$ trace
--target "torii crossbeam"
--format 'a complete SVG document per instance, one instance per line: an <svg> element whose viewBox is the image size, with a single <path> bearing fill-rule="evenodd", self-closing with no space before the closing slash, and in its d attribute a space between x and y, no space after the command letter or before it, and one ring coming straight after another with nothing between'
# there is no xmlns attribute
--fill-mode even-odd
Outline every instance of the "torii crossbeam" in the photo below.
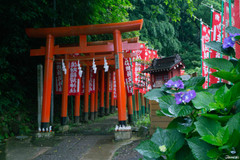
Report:
<svg viewBox="0 0 240 160"><path fill-rule="evenodd" d="M27 35L32 38L46 38L46 47L36 50L30 50L31 56L38 55L45 55L44 78L42 111L41 124L41 128L48 128L50 119L50 110L52 82L53 67L54 55L60 54L67 55L65 54L82 53L110 52L114 52L114 53L117 58L114 63L118 63L118 67L116 69L117 93L118 97L117 101L118 109L118 117L120 125L126 124L126 98L124 81L123 58L122 49L127 49L122 42L121 33L126 32L141 30L143 22L143 18L139 20L119 23L100 24L94 25L75 26L69 27L41 28L30 28L26 29ZM98 34L113 34L113 45L106 44L95 46L88 45L87 39L87 35L95 35ZM54 41L55 37L64 37L67 36L79 36L79 46L73 47L64 47L54 46Z"/></svg>

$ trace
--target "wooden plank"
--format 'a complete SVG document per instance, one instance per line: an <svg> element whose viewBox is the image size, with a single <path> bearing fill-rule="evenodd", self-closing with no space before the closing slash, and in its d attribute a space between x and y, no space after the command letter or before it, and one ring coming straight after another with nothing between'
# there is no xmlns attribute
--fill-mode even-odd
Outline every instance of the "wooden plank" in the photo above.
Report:
<svg viewBox="0 0 240 160"><path fill-rule="evenodd" d="M154 101L150 101L150 122L151 120L150 134L153 134L155 131L157 127L165 129L165 127L166 129L168 125L173 119L173 118L166 116L158 116L156 115L156 111L160 110L160 108L158 102Z"/></svg>

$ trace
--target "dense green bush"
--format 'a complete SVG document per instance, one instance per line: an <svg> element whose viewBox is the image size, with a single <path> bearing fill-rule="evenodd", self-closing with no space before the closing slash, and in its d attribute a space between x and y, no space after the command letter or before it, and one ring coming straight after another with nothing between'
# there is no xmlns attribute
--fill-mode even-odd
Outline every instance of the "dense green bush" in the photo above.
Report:
<svg viewBox="0 0 240 160"><path fill-rule="evenodd" d="M180 77L175 77L170 80L162 88L152 90L144 96L149 99L158 101L163 115L176 118L169 124L168 129L162 129L158 128L150 140L144 141L135 149L147 159L191 160L194 159L201 160L235 158L239 159L240 153L240 70L240 61L234 58L229 61L222 58L205 59L204 61L208 66L217 70L218 71L211 74L215 76L230 81L233 85L228 85L224 83L215 84L207 89L203 89L202 86L205 80L205 77L194 77L186 81L181 81ZM226 55L235 55L233 48L223 48L222 45L216 42L208 43L209 47ZM231 44L232 42L234 46L235 41L239 41L240 37L237 33L240 33L240 30L230 26L227 31L236 35L230 35ZM226 39L224 43L228 43Z"/></svg>

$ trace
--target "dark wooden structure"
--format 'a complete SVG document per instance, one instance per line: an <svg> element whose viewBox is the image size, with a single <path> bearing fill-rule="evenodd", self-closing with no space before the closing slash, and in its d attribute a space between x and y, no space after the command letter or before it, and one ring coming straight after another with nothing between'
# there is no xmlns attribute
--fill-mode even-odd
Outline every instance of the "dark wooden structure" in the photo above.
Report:
<svg viewBox="0 0 240 160"><path fill-rule="evenodd" d="M150 73L150 83L153 89L154 88L158 88L160 87L166 82L170 79L175 76L181 76L181 69L185 68L185 66L182 61L181 57L177 54L172 56L160 59L154 59L150 67L142 71L142 73Z"/></svg>

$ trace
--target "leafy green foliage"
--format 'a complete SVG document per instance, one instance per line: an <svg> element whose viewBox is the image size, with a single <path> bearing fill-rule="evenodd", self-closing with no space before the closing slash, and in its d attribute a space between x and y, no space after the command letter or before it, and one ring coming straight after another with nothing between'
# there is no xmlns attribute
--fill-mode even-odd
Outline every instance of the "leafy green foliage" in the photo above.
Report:
<svg viewBox="0 0 240 160"><path fill-rule="evenodd" d="M161 153L159 149L159 146L150 140L149 140L142 142L136 149L137 151L145 157L150 158L159 158L161 155Z"/></svg>
<svg viewBox="0 0 240 160"><path fill-rule="evenodd" d="M208 153L212 148L213 150L213 146L212 146L209 144L201 140L200 137L194 137L190 139L187 139L188 144L191 149L192 152L195 158L195 159L200 160L210 160L210 158L208 157L206 153Z"/></svg>
<svg viewBox="0 0 240 160"><path fill-rule="evenodd" d="M151 139L151 141L155 143L159 146L165 145L167 149L166 154L170 157L174 157L174 155L183 145L185 140L184 139L183 135L176 130L172 129L166 129L164 130L160 128L157 128L156 132L153 135Z"/></svg>
<svg viewBox="0 0 240 160"><path fill-rule="evenodd" d="M224 79L233 83L235 83L240 82L240 75L238 74L233 73L222 70L220 71L211 73L213 74L210 74L216 77Z"/></svg>
<svg viewBox="0 0 240 160"><path fill-rule="evenodd" d="M206 64L208 66L211 68L218 70L224 70L229 72L234 68L232 63L229 61L223 58L212 58L210 59L205 59L203 60Z"/></svg>
<svg viewBox="0 0 240 160"><path fill-rule="evenodd" d="M236 155L240 155L239 148L240 150L240 114L239 110L240 98L240 82L238 81L239 71L239 60L229 61L221 59L213 59L205 61L207 65L218 70L219 71L214 73L230 73L232 76L225 79L230 79L236 84L228 85L223 83L215 84L207 89L203 89L201 86L204 82L204 78L198 77L189 79L188 81L184 81L184 89L179 89L170 87L168 88L165 86L157 91L161 92L163 93L156 93L161 96L164 92L164 96L159 97L159 104L161 111L165 116L174 117L176 118L169 124L167 129L157 130L155 134L158 134L161 130L161 135L164 135L163 131L167 131L170 129L176 130L184 136L187 141L187 146L183 145L175 154L170 155L166 153L166 159L172 159L177 156L188 159L196 159L200 160L215 159L221 159L228 155L230 155L236 151ZM177 100L185 98L183 94L178 92L184 92L191 89L196 91L196 97L185 103L176 104ZM159 145L167 144L159 142L168 141L168 138L156 138L153 136L151 140ZM175 76L173 81L179 79ZM180 151L184 151L188 153L180 153ZM178 96L182 94L182 98Z"/></svg>
<svg viewBox="0 0 240 160"><path fill-rule="evenodd" d="M213 102L214 102L214 98L212 94L208 92L199 92L196 96L196 98L192 100L193 104L196 109L201 109L208 110L209 108L209 104Z"/></svg>
<svg viewBox="0 0 240 160"><path fill-rule="evenodd" d="M193 120L191 118L187 117L177 117L179 118L175 118L173 121L172 120L168 126L168 129L174 129L174 128L178 130L180 133L184 133L187 134L194 130L195 128L193 122Z"/></svg>

